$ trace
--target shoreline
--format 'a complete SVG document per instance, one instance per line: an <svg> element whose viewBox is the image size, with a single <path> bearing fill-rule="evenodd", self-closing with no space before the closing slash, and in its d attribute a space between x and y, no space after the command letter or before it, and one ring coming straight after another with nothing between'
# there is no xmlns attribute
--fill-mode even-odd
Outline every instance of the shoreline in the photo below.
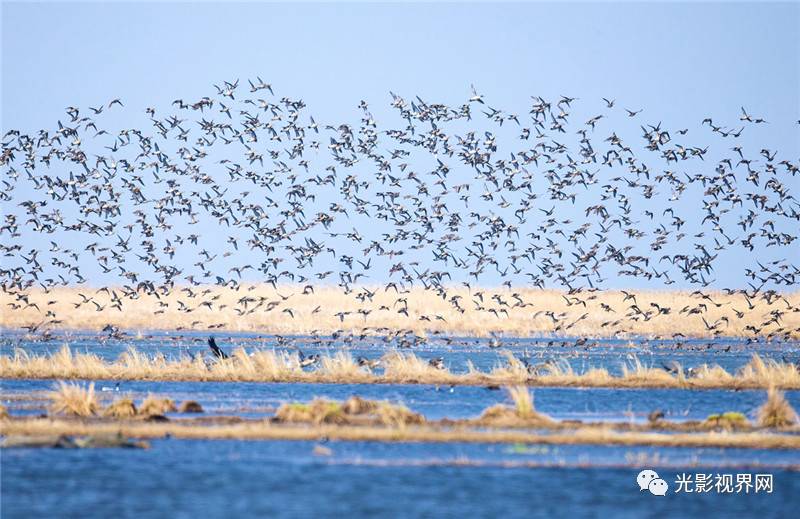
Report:
<svg viewBox="0 0 800 519"><path fill-rule="evenodd" d="M121 435L128 438L145 439L157 439L169 436L178 439L224 439L257 441L272 440L298 440L317 441L321 438L344 441L452 443L469 443L632 446L675 447L703 447L790 450L800 449L800 436L792 434L773 434L760 432L722 433L718 432L665 434L652 432L618 432L601 428L576 429L570 432L551 432L543 433L514 430L482 430L470 428L453 428L437 426L419 426L397 427L339 425L276 425L265 421L220 425L189 425L176 422L147 422L125 421L105 422L43 418L24 419L14 418L0 420L0 435L34 437L66 435Z"/></svg>

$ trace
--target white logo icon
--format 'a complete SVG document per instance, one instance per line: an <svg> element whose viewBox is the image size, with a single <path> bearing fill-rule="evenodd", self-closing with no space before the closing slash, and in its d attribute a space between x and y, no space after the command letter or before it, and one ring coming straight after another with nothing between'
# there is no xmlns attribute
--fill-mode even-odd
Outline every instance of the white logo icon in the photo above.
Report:
<svg viewBox="0 0 800 519"><path fill-rule="evenodd" d="M636 479L641 491L648 490L654 495L661 496L665 496L668 490L668 485L666 481L660 478L656 472L648 469L649 470L644 470L639 473Z"/></svg>

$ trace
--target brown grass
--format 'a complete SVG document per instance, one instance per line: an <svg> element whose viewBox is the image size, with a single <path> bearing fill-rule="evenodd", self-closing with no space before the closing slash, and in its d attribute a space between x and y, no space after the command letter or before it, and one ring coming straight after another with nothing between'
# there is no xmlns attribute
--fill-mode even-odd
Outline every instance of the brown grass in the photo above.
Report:
<svg viewBox="0 0 800 519"><path fill-rule="evenodd" d="M384 378L398 383L423 383L431 381L431 383L444 384L456 383L459 377L450 373L449 371L436 368L432 366L426 361L418 357L412 353L392 352L383 357L382 362L384 369Z"/></svg>
<svg viewBox="0 0 800 519"><path fill-rule="evenodd" d="M332 356L325 355L321 357L320 365L317 371L320 375L333 379L353 381L353 383L362 382L368 382L371 378L371 374L362 369L354 360L349 352L337 352Z"/></svg>
<svg viewBox="0 0 800 519"><path fill-rule="evenodd" d="M556 424L553 420L535 410L533 402L533 395L527 386L515 386L505 388L513 404L513 408L501 404L495 405L486 409L477 421L477 424L498 427L535 427L550 426Z"/></svg>
<svg viewBox="0 0 800 519"><path fill-rule="evenodd" d="M94 388L94 382L85 387L77 384L69 384L62 381L58 383L55 389L48 394L51 401L50 408L50 412L57 415L59 414L84 417L95 415L99 409L99 405L97 399Z"/></svg>
<svg viewBox="0 0 800 519"><path fill-rule="evenodd" d="M176 412L177 409L172 399L160 397L149 394L140 405L138 414L142 416L158 416L163 415L169 412Z"/></svg>
<svg viewBox="0 0 800 519"><path fill-rule="evenodd" d="M516 288L512 289L483 288L483 310L478 310L472 302L475 294L463 287L448 287L446 300L420 287L401 294L379 287L355 287L349 295L336 286L318 286L313 293L304 294L301 286L240 285L238 289L209 286L191 287L194 298L177 286L169 295L154 296L141 293L137 300L124 300L122 312L113 308L110 295L87 286L53 288L47 293L33 288L27 292L29 303L25 307L1 312L0 326L14 330L41 323L47 310L53 311L61 322L51 328L100 330L109 323L125 330L205 329L211 325L219 325L223 330L290 334L331 333L338 330L373 333L380 328L412 330L416 334L439 332L450 335L488 336L495 333L519 337L557 335L601 337L634 335L671 337L676 330L688 336L705 337L709 335L700 315L681 310L704 304L707 308L702 315L711 324L725 315L731 322L719 329L725 336L752 336L747 326L759 327L764 337L782 327L795 337L800 326L800 314L786 311L780 324L771 321L770 312L785 305L779 301L753 300L754 308L739 319L731 309L747 309L749 305L742 294L708 293L719 307L687 292L677 291L636 291L637 305L645 311L651 310L650 302L672 309L669 314L654 313L648 320L626 318L631 303L620 291L605 291L581 296L586 304L567 304L562 291ZM408 300L408 316L397 312L396 300L399 296ZM89 296L106 310L98 311L89 303L74 307L83 300L78 294ZM5 309L16 300L13 295L1 293L0 304ZM362 302L355 298L367 288L374 291L373 299ZM800 306L800 293L784 294L791 305ZM264 304L254 310L255 302L239 303L244 296L264 300ZM565 316L556 323L541 311L551 311ZM461 297L463 314L451 304L450 297ZM513 293L519 294L525 305L514 306ZM622 318L620 326L602 324ZM615 309L615 313L605 312L601 304ZM499 295L507 306L491 298ZM584 313L589 314L585 320L576 321ZM294 319L287 316L286 309L291 309Z"/></svg>
<svg viewBox="0 0 800 519"><path fill-rule="evenodd" d="M195 401L189 400L181 403L178 409L178 413L203 413L204 411L201 405Z"/></svg>
<svg viewBox="0 0 800 519"><path fill-rule="evenodd" d="M587 428L570 431L539 433L522 430L487 430L458 427L444 427L425 425L402 427L335 425L277 424L266 421L237 423L211 426L176 422L151 422L137 421L109 422L51 419L8 419L0 422L0 434L33 436L52 435L85 435L120 434L129 438L159 438L169 435L175 438L192 439L287 440L304 440L315 441L321 438L346 441L503 443L544 444L548 445L571 444L594 445L630 445L690 447L722 447L764 449L800 449L800 436L759 432L733 433L684 433L668 434L649 432L619 432L605 428Z"/></svg>
<svg viewBox="0 0 800 519"><path fill-rule="evenodd" d="M6 407L2 404L0 404L0 420L8 418L10 416Z"/></svg>
<svg viewBox="0 0 800 519"><path fill-rule="evenodd" d="M782 392L773 387L769 387L766 402L759 408L757 413L759 425L763 427L784 427L792 425L796 423L798 419L797 413L788 402Z"/></svg>
<svg viewBox="0 0 800 519"><path fill-rule="evenodd" d="M324 399L315 399L308 404L302 403L284 403L277 410L275 414L276 421L287 423L311 423L318 425L323 423L330 424L342 424L346 422L345 414L342 410L341 405L335 402Z"/></svg>
<svg viewBox="0 0 800 519"><path fill-rule="evenodd" d="M701 425L709 427L709 428L727 430L727 431L749 429L751 426L745 415L738 412L726 412L724 413L710 415Z"/></svg>
<svg viewBox="0 0 800 519"><path fill-rule="evenodd" d="M377 425L400 427L408 425L424 423L424 418L403 406L383 401L375 401L367 400L357 397L352 397L343 403L317 398L307 404L301 403L284 403L277 410L275 414L275 421L281 423L302 423L318 425L322 424Z"/></svg>
<svg viewBox="0 0 800 519"><path fill-rule="evenodd" d="M113 418L131 418L137 416L137 409L132 399L126 397L115 400L103 410L103 416Z"/></svg>
<svg viewBox="0 0 800 519"><path fill-rule="evenodd" d="M0 371L5 378L112 380L162 380L338 383L407 383L475 385L509 385L584 387L639 387L696 389L703 388L765 388L800 389L800 372L794 364L763 359L755 353L750 362L732 374L718 366L700 366L690 378L683 373L674 375L664 370L645 365L635 357L624 365L622 376L613 376L604 368L590 368L578 374L565 362L548 364L536 374L530 374L521 363L509 353L505 365L495 367L489 372L481 372L472 367L467 373L457 374L430 366L427 361L409 352L391 352L383 357L384 374L370 373L357 366L348 354L338 353L331 357L323 355L318 369L306 371L300 368L298 354L265 350L249 353L239 347L230 358L207 365L201 358L168 360L159 354L149 356L131 348L115 361L103 361L93 354L74 353L66 346L51 355L31 355L20 349L15 349L12 356L0 355Z"/></svg>

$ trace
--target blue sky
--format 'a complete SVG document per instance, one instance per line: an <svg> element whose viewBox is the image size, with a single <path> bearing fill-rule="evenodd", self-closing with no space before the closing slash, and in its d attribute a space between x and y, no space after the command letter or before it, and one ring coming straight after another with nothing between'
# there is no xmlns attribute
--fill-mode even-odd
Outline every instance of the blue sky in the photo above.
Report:
<svg viewBox="0 0 800 519"><path fill-rule="evenodd" d="M135 107L171 101L175 96L197 97L223 78L249 77L258 73L282 89L306 100L322 118L349 115L362 97L375 104L388 101L388 91L415 92L426 98L461 100L473 82L498 104L512 105L531 94L551 96L566 94L595 98L612 96L661 116L683 121L708 116L738 115L740 103L772 120L800 113L800 44L797 37L800 4L727 3L495 4L198 4L176 3L96 4L3 3L3 125L10 127L44 128L68 104L83 106L116 95Z"/></svg>
<svg viewBox="0 0 800 519"><path fill-rule="evenodd" d="M525 114L533 94L553 99L563 94L581 98L575 113L591 116L603 106L602 97L615 98L620 107L645 110L637 124L662 122L667 128L698 127L705 116L737 127L740 105L771 122L746 135L744 143L776 149L794 161L800 154L800 132L794 122L800 118L800 3L759 3L419 4L227 4L147 3L125 4L2 3L2 128L29 131L53 127L68 105L92 107L119 96L127 109L105 114L107 125L145 126L144 106L168 107L174 98L194 99L213 93L212 83L261 76L280 93L304 100L317 121L358 121L358 101L365 99L378 119L390 118L389 91L457 105L470 96L471 83L496 107ZM739 248L728 259L737 264L748 259ZM798 179L786 179L797 193Z"/></svg>

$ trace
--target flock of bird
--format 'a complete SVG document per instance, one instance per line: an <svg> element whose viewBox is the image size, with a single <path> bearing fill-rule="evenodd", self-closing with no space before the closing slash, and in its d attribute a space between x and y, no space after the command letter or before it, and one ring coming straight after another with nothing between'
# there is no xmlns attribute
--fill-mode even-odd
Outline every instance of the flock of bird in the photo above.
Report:
<svg viewBox="0 0 800 519"><path fill-rule="evenodd" d="M750 150L744 135L770 123L742 108L729 124L707 118L689 127L669 128L639 109L622 108L611 98L585 108L577 97L532 98L523 114L499 109L473 87L467 99L454 106L393 94L385 116L378 119L364 100L359 104L356 121L333 124L317 123L302 100L276 96L271 85L259 79L224 81L208 96L145 109L146 127L110 128L130 110L119 98L89 107L69 106L53 127L29 133L10 129L2 138L2 204L0 283L13 311L34 306L43 320L30 328L41 331L59 326L58 314L29 300L31 291L88 283L111 298L108 306L83 293L74 306L124 312L126 303L147 294L161 298L180 290L179 310L185 312L220 306L208 287L214 285L239 293L237 312L281 312L284 319L294 319L290 297L314 297L314 286L335 283L364 307L357 312L321 307L347 326L367 316L376 289L395 294L395 304L379 310L408 315L405 292L421 286L462 313L466 304L502 320L507 308L528 306L518 287L562 288L569 303L583 305L611 281L650 288L677 287L694 289L700 305L679 312L703 317L720 271L741 284L725 291L744 294L751 310L759 299L774 307L768 319L750 330L754 336L790 337L800 331L783 325L782 316L799 310L783 294L797 285L800 203L795 197L800 160L766 147ZM616 325L678 312L670 307L638 305L633 295L623 308L603 308L617 316ZM301 286L302 293L271 300L242 288L249 282ZM705 321L709 334L723 334L728 320L741 319L749 308L731 309L724 319ZM486 303L479 286L501 285L509 293ZM468 287L472 301L453 294L452 286ZM636 134L610 128L610 121L621 121ZM573 115L577 108L595 110L589 118ZM210 342L216 356L225 354Z"/></svg>

